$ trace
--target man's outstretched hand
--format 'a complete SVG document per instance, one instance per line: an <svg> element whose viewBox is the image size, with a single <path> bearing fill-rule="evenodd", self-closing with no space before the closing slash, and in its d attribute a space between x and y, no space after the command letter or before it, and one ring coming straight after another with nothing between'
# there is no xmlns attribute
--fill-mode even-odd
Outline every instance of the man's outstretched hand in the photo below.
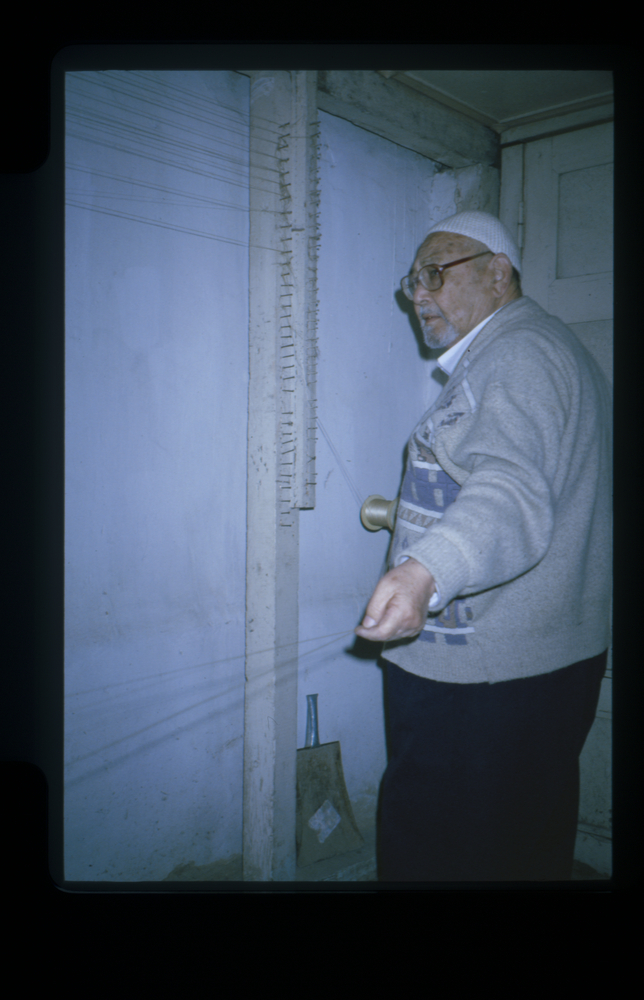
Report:
<svg viewBox="0 0 644 1000"><path fill-rule="evenodd" d="M383 576L376 587L368 605L362 625L355 629L355 634L372 641L385 641L416 636L421 631L426 621L429 601L436 588L433 576L416 560L409 558L399 566L391 570Z"/></svg>

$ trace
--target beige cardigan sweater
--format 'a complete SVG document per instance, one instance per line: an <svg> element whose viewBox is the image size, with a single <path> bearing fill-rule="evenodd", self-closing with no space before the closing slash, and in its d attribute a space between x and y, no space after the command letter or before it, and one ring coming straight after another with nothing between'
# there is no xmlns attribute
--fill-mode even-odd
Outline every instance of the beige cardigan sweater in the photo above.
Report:
<svg viewBox="0 0 644 1000"><path fill-rule="evenodd" d="M383 656L411 673L437 680L459 683L495 682L553 671L602 652L609 645L609 609L611 593L611 406L607 384L595 361L567 327L526 296L508 303L488 322L463 355L437 401L419 423L409 442L408 462L390 553L392 567L411 555L433 574L442 598L419 638L384 644Z"/></svg>

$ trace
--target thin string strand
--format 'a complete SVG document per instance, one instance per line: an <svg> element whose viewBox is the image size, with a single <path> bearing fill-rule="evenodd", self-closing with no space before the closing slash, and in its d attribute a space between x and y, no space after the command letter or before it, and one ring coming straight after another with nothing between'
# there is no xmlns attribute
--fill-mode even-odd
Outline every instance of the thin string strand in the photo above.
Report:
<svg viewBox="0 0 644 1000"><path fill-rule="evenodd" d="M204 669L232 662L236 660L244 660L249 656L261 655L310 642L316 642L322 639L333 639L351 634L355 631L351 628L340 632L317 636L263 649L246 652L232 656L204 662L187 667L179 667L173 670L143 677L132 678L112 684L90 689L86 689L67 694L66 697L77 697L97 692L104 692L107 687L113 688L137 683L156 682L161 678L168 677L191 670ZM307 650L302 656L318 650ZM325 643L322 648L332 643Z"/></svg>
<svg viewBox="0 0 644 1000"><path fill-rule="evenodd" d="M182 708L137 730L76 757L66 762L64 766L70 768L109 750L156 728L176 718L224 697L234 690L238 689L239 685L234 688L230 687L224 691L220 691L191 705ZM309 655L327 647L333 643L329 642L302 655ZM295 661L298 657L294 657L292 661L280 665L285 666ZM335 635L349 635L352 630ZM295 645L295 642L284 645ZM230 711L230 705L225 710Z"/></svg>
<svg viewBox="0 0 644 1000"><path fill-rule="evenodd" d="M332 452L338 464L340 471L357 503L359 508L362 506L362 501L358 490L353 481L329 435L319 417L316 417L316 421Z"/></svg>

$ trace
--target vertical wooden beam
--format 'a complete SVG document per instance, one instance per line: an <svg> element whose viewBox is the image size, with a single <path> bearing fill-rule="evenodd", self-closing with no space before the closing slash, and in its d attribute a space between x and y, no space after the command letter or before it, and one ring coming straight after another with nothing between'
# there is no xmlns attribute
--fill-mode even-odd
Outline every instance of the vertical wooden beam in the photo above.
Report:
<svg viewBox="0 0 644 1000"><path fill-rule="evenodd" d="M311 219L313 122L316 116L314 73L260 72L251 74L250 153L249 355L250 359L248 454L245 724L244 736L243 873L244 880L292 880L295 876L295 801L299 547L299 508L313 505L314 478L311 473L311 418L314 393L311 359L313 330L311 320L315 281L311 281Z"/></svg>
<svg viewBox="0 0 644 1000"><path fill-rule="evenodd" d="M521 250L523 243L523 235L522 231L523 221L522 215L523 205L523 168L524 146L519 144L502 149L501 184L499 218L505 224Z"/></svg>
<svg viewBox="0 0 644 1000"><path fill-rule="evenodd" d="M550 301L551 286L556 277L556 258L558 219L559 177L552 164L552 137L525 144L524 163L524 217L522 259L522 293L532 298L547 311L553 311ZM560 317L566 322L566 316Z"/></svg>

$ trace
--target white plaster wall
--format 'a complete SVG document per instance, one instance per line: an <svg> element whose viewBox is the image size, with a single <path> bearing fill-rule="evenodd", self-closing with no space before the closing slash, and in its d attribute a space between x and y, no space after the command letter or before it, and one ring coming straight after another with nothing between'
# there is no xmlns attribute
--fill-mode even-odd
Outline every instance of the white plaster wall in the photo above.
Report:
<svg viewBox="0 0 644 1000"><path fill-rule="evenodd" d="M66 259L66 431L65 878L70 881L145 881L162 879L182 864L208 865L238 856L241 852L248 286L248 79L232 72L70 74L68 92ZM439 170L430 160L321 112L321 224L318 412L317 507L300 515L300 654L298 747L304 744L306 693L319 693L320 739L341 741L346 781L361 826L372 823L385 754L381 672L367 643L356 657L352 632L384 567L389 534L366 532L359 520L359 504L372 492L394 498L400 485L405 443L414 424L441 388L430 353L419 345L409 304L397 289L431 223L460 209L494 204L496 174Z"/></svg>
<svg viewBox="0 0 644 1000"><path fill-rule="evenodd" d="M300 663L298 704L298 746L304 746L307 694L317 693L321 742L340 740L347 788L362 826L373 822L379 783L386 764L381 672L372 645L362 641L361 650L372 658L360 658L348 652L355 647L352 630L359 622L374 586L382 572L390 536L388 532L369 533L359 520L360 503L374 492L390 499L397 495L403 470L403 452L411 430L440 390L440 382L431 375L436 366L415 335L411 308L400 291L400 279L410 270L418 248L432 224L457 210L458 179L451 171L439 172L433 161L321 111L320 211L318 413L324 432L318 431L316 508L300 513Z"/></svg>
<svg viewBox="0 0 644 1000"><path fill-rule="evenodd" d="M248 79L230 72L68 74L66 262L66 387L65 876L66 880L141 881L162 879L179 863L206 864L241 852L248 287Z"/></svg>

